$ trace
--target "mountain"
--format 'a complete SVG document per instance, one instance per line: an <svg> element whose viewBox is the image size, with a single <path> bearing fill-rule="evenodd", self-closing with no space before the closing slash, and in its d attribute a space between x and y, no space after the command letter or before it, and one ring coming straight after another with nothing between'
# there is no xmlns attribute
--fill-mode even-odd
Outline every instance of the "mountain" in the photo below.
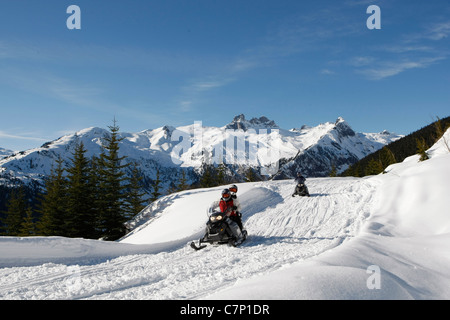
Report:
<svg viewBox="0 0 450 320"><path fill-rule="evenodd" d="M8 156L14 153L14 151L2 148L0 148L0 159L4 157Z"/></svg>
<svg viewBox="0 0 450 320"><path fill-rule="evenodd" d="M450 130L428 152L431 158L423 162L415 155L387 168L387 173L363 178L309 178L310 198L292 198L293 180L242 183L238 185L244 224L250 236L239 248L224 246L210 246L197 253L188 246L190 242L203 236L207 207L220 196L221 187L189 190L165 196L145 208L137 218L135 230L119 241L115 242L57 237L0 237L0 300L178 300L181 306L216 306L215 314L224 313L224 305L229 305L228 312L233 312L236 301L249 310L244 300L261 301L250 305L269 305L270 316L278 318L283 309L287 318L298 311L298 300L399 300L414 299L450 300L450 222L448 194L450 187L450 153L446 145L450 139ZM158 303L151 307L159 306L166 316L180 318L180 308ZM295 300L275 303L271 300Z"/></svg>
<svg viewBox="0 0 450 320"><path fill-rule="evenodd" d="M226 129L238 130L242 130L247 131L250 129L275 129L279 128L273 120L269 120L267 117L263 116L259 118L252 118L251 120L247 120L245 119L245 115L241 114L237 116L236 116L230 124L226 125Z"/></svg>
<svg viewBox="0 0 450 320"><path fill-rule="evenodd" d="M283 130L273 121L265 117L246 119L244 115L239 115L223 127L208 127L199 122L192 125L178 127L166 126L134 133L121 132L120 154L127 156L127 161L137 163L143 175L146 186L150 188L158 170L166 189L179 180L183 170L187 175L188 183L195 183L204 169L204 164L217 165L223 162L227 165L226 172L227 176L235 181L243 181L246 170L251 167L270 178L273 174L277 179L291 177L299 169L308 176L326 176L334 164L340 171L366 155L379 149L387 143L399 139L399 135L384 132L377 134L355 133L343 118L339 118L334 122L329 122L313 127L304 126L300 129ZM100 154L102 138L110 133L105 129L94 127L76 132L46 143L40 147L12 154L0 160L0 182L18 178L26 183L30 181L41 182L44 177L48 175L56 159L60 157L69 165L75 145L82 141L89 157Z"/></svg>
<svg viewBox="0 0 450 320"><path fill-rule="evenodd" d="M298 131L308 142L303 148L298 150L297 154L291 158L281 159L284 163L280 166L280 170L274 175L273 179L284 179L294 177L298 171L307 176L328 176L333 166L340 172L344 170L350 165L356 162L360 159L380 149L385 145L402 137L396 134L385 131L378 133L356 133L341 116L334 123L328 122L313 128L305 127L299 130L293 129L293 131Z"/></svg>

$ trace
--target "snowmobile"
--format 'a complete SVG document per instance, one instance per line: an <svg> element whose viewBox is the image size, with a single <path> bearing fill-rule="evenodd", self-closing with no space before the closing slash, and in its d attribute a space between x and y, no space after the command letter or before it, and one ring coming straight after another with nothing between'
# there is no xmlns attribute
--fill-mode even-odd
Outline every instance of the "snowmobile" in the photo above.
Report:
<svg viewBox="0 0 450 320"><path fill-rule="evenodd" d="M295 195L310 197L310 195L308 189L306 185L302 183L300 183L296 186L294 194L292 194L292 197L295 197Z"/></svg>
<svg viewBox="0 0 450 320"><path fill-rule="evenodd" d="M191 247L196 250L200 250L206 247L205 243L216 245L227 244L235 247L239 245L246 240L247 236L247 230L242 230L243 237L239 242L236 238L233 233L229 224L230 219L225 213L218 211L213 211L208 220L206 224L206 231L204 237L199 240L198 245L194 242L191 243Z"/></svg>

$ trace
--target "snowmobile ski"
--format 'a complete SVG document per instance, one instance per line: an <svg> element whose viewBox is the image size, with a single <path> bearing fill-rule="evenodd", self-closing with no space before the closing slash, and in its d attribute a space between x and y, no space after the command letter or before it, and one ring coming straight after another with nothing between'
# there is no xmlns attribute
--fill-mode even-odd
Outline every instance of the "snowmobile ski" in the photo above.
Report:
<svg viewBox="0 0 450 320"><path fill-rule="evenodd" d="M201 250L207 247L207 245L200 245L198 246L194 243L196 242L191 242L191 245L190 243L191 248L192 248L197 251Z"/></svg>

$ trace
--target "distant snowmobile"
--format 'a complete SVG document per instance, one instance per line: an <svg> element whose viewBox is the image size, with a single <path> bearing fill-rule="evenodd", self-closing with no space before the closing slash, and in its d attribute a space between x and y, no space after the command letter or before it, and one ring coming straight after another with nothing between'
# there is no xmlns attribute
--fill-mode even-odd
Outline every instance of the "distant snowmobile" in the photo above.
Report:
<svg viewBox="0 0 450 320"><path fill-rule="evenodd" d="M295 180L295 181L297 184L295 188L294 192L291 197L295 197L295 195L304 196L310 197L309 191L305 183L306 181L306 180L299 171Z"/></svg>
<svg viewBox="0 0 450 320"><path fill-rule="evenodd" d="M206 225L206 230L205 234L203 238L199 240L198 245L194 242L191 243L191 247L196 250L200 250L206 247L204 243L221 245L219 244L227 244L235 247L239 245L246 240L247 236L247 231L245 230L242 231L243 239L237 240L233 233L231 229L233 227L238 227L236 223L233 223L226 213L218 211L213 211L209 217L208 221Z"/></svg>
<svg viewBox="0 0 450 320"><path fill-rule="evenodd" d="M306 185L302 183L296 185L295 191L292 195L292 197L295 197L297 195L304 197L304 196L309 197L310 197L310 195L308 189Z"/></svg>

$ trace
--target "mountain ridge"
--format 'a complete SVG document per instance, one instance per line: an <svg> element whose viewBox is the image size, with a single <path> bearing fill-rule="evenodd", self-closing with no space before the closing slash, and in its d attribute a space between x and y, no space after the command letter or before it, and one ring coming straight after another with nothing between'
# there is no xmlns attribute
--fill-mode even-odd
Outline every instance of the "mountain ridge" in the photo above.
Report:
<svg viewBox="0 0 450 320"><path fill-rule="evenodd" d="M134 133L121 132L120 153L128 157L128 161L138 163L141 171L150 186L158 171L164 183L163 188L167 189L180 178L182 172L187 173L188 183L195 183L201 174L205 164L217 165L224 162L227 166L227 174L235 181L244 181L245 170L249 168L260 170L273 166L276 170L271 172L275 179L294 177L295 170L301 170L309 176L325 176L333 163L340 171L369 153L381 148L388 142L398 139L401 135L381 133L375 134L356 133L342 117L333 122L322 123L314 127L304 126L300 129L283 130L273 121L264 116L248 120L242 114L237 116L228 124L222 127L208 127L198 123L191 125L176 127L168 125L154 129L149 129ZM107 129L96 127L90 127L45 143L40 147L15 153L0 159L0 181L10 178L20 179L26 183L31 180L42 181L50 172L53 162L60 156L68 166L75 144L82 141L87 151L86 157L100 154L102 137L109 134ZM311 157L322 157L317 161L311 161ZM293 160L296 165L290 164Z"/></svg>

